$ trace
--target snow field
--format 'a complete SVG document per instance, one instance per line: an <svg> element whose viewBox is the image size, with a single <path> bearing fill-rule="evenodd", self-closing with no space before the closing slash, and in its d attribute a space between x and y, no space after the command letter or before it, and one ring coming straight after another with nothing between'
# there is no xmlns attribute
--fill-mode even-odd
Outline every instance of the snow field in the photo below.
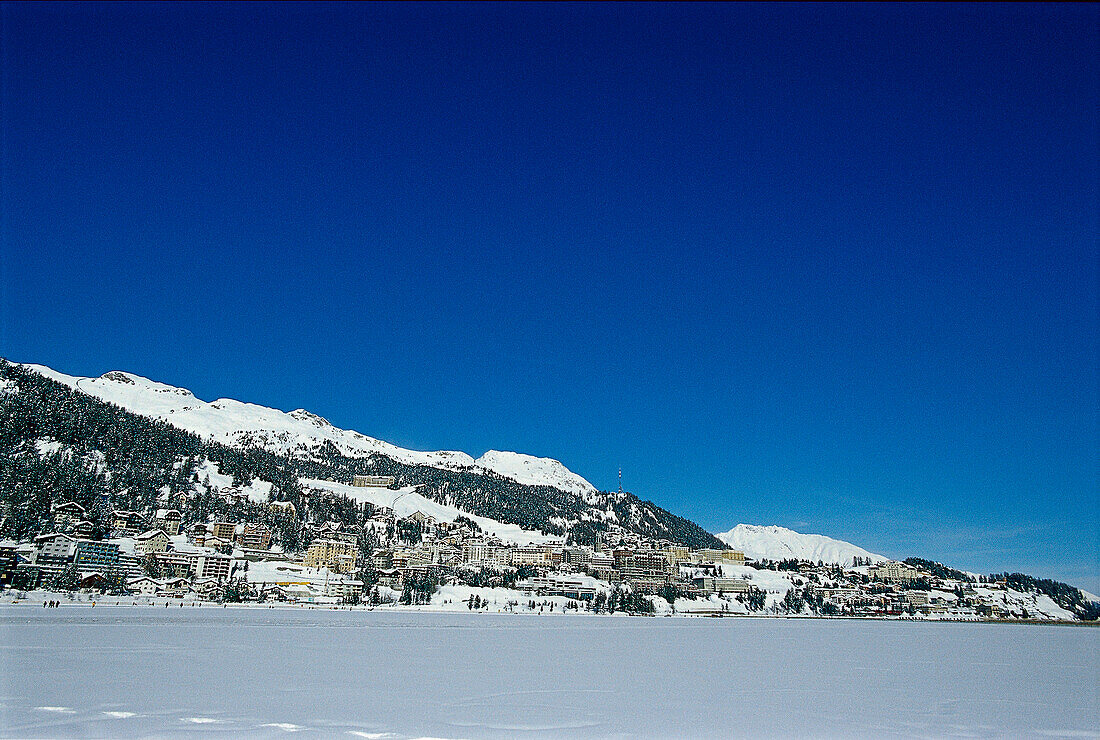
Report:
<svg viewBox="0 0 1100 740"><path fill-rule="evenodd" d="M1100 726L1100 630L1087 628L838 620L682 619L249 608L209 609L1 607L0 618L0 737L276 737L479 738L660 737L999 737L1095 737Z"/></svg>

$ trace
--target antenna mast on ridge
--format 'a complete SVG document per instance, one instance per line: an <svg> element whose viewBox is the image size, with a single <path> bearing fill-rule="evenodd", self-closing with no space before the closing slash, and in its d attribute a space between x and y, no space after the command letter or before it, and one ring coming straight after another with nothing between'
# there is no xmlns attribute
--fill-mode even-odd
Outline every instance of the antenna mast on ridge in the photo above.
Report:
<svg viewBox="0 0 1100 740"><path fill-rule="evenodd" d="M619 471L619 481L618 492L620 495L623 493L622 484L622 470L620 466Z"/></svg>

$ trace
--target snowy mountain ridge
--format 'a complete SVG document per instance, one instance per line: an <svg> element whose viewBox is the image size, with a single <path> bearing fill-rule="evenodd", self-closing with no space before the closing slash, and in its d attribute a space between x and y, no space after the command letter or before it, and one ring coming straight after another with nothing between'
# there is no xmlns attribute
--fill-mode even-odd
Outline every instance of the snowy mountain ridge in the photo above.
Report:
<svg viewBox="0 0 1100 740"><path fill-rule="evenodd" d="M596 487L555 460L506 451L490 450L478 458L459 451L421 451L405 449L351 430L340 429L321 416L301 408L289 412L223 397L209 402L197 398L191 391L121 371L110 371L97 378L71 376L42 365L28 364L24 367L67 386L140 415L161 420L200 436L230 446L254 445L275 453L308 458L327 442L346 457L357 458L378 454L407 465L421 465L453 471L489 472L528 486L549 486L596 504L599 497ZM717 538L751 558L778 560L794 558L848 565L855 556L881 562L885 558L852 544L820 535L802 534L782 527L739 524L728 532L716 534Z"/></svg>
<svg viewBox="0 0 1100 740"><path fill-rule="evenodd" d="M742 551L749 558L776 560L795 559L846 565L851 565L855 557L869 559L874 562L884 561L888 559L850 543L817 534L802 534L789 529L773 525L769 526L739 524L732 529L715 535L732 548Z"/></svg>
<svg viewBox="0 0 1100 740"><path fill-rule="evenodd" d="M476 459L464 452L408 450L354 431L337 428L322 417L304 409L289 412L226 398L208 402L200 400L190 391L121 371L111 371L97 378L71 376L38 364L24 364L26 368L67 386L140 415L164 421L204 438L232 446L253 444L278 454L307 456L328 441L342 454L352 458L380 454L407 465L423 465L451 470L469 469L475 472L490 472L526 485L542 485L587 498L597 492L595 486L556 460L511 452L491 450Z"/></svg>

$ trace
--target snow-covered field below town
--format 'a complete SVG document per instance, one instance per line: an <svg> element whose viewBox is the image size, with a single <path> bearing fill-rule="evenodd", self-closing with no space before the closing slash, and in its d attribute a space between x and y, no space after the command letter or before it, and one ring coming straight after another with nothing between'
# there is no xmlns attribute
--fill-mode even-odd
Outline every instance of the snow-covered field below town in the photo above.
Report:
<svg viewBox="0 0 1100 740"><path fill-rule="evenodd" d="M1100 629L1080 627L830 620L647 618L249 607L103 606L68 604L55 610L25 604L0 607L0 737L309 736L377 738L448 737L612 737L971 736L1100 737Z"/></svg>

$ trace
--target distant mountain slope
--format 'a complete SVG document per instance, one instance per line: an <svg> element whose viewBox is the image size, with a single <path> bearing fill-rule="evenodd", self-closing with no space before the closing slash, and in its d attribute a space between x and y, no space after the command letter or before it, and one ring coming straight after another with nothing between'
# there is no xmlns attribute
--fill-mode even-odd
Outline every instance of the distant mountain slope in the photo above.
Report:
<svg viewBox="0 0 1100 740"><path fill-rule="evenodd" d="M26 367L51 379L142 416L162 420L207 439L231 446L257 446L276 454L309 455L328 442L343 456L354 458L380 454L405 465L423 465L454 470L489 471L526 485L547 486L583 496L596 493L594 486L556 460L515 453L491 450L477 459L463 452L408 450L354 431L337 428L321 417L303 409L286 412L263 406L225 398L209 402L200 400L188 390L157 382L127 372L113 371L96 378L70 376L41 365L27 364Z"/></svg>
<svg viewBox="0 0 1100 740"><path fill-rule="evenodd" d="M39 366L9 364L0 358L0 523L17 536L36 534L47 524L51 504L70 499L84 505L107 500L115 507L147 511L170 499L183 510L195 503L195 517L204 517L220 504L194 494L209 460L243 489L266 490L272 499L292 501L303 514L300 524L323 523L328 516L350 524L363 514L344 490L304 491L304 479L351 483L354 474L391 475L399 487L416 486L419 495L469 514L578 543L593 543L598 532L630 533L693 547L718 547L722 543L696 524L630 494L601 492L554 460L494 451L482 457L482 465L463 453L409 451L335 426L303 409L289 413L224 399L207 404L188 391L116 371L94 379L76 378ZM62 458L34 451L65 449ZM297 540L293 532L283 543L292 548ZM76 459L102 462L73 465Z"/></svg>
<svg viewBox="0 0 1100 740"><path fill-rule="evenodd" d="M782 527L740 524L729 531L715 535L732 548L743 551L749 558L774 560L795 559L833 563L841 565L851 565L854 557L867 558L873 561L882 561L886 558L846 542L815 534L801 534Z"/></svg>

